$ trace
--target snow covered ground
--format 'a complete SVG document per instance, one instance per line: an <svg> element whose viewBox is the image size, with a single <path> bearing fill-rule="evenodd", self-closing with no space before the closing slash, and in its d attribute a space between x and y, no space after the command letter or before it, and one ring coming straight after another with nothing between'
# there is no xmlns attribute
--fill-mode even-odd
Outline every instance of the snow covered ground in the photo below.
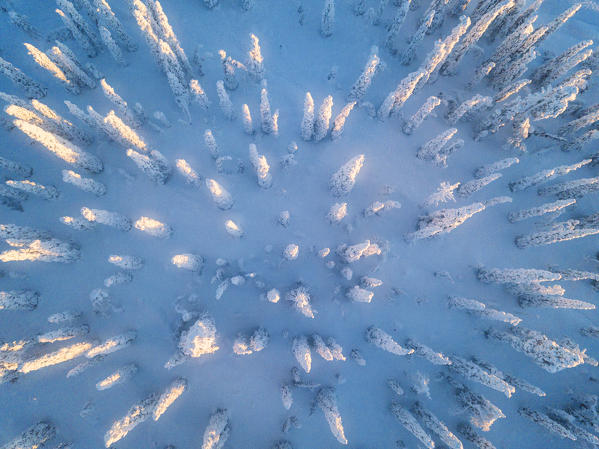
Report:
<svg viewBox="0 0 599 449"><path fill-rule="evenodd" d="M42 107L7 76L0 76L0 91L19 98L4 96L0 139L0 225L24 226L47 233L0 226L0 445L31 448L52 436L44 447L113 448L268 448L285 439L295 448L407 448L460 445L429 428L431 412L467 447L477 447L459 431L465 422L497 448L591 447L579 429L599 434L598 404L593 418L579 416L580 402L599 392L597 290L592 280L598 277L595 179L586 190L539 195L537 189L597 175L593 140L574 151L561 149L598 124L558 135L559 128L592 111L598 92L594 75L568 88L566 79L583 68L599 69L593 55L546 86L539 99L559 98L546 107L557 117L535 121L542 113L530 106L541 86L531 83L502 103L492 99L500 90L484 80L470 87L474 73L506 38L492 25L459 62L455 76L435 75L384 121L375 115L403 78L421 67L439 39L445 39L461 20L451 11L465 1L431 2L443 23L419 42L410 65L401 64L402 54L428 8L427 2L414 0L395 39L399 52L393 56L385 42L405 1L366 1L363 15L354 13L361 1L336 0L332 36L322 37L323 1L222 0L211 9L202 1L163 0L162 7L176 38L158 21L149 25L173 57L160 68L135 18L157 10L154 0L108 2L137 51L128 51L114 23L91 10L107 11L104 0L77 0L72 3L92 36L92 58L54 10L73 16L69 1L36 2L0 0L0 56L48 90L39 100L92 139L72 143L103 162L100 174L62 160L32 138L30 123L56 133L74 128L43 116ZM331 128L374 50L380 60L370 86L351 111L339 139L302 140L305 95L310 91L316 117L326 96L332 96ZM598 12L589 1L556 31L536 46L537 56L517 79L530 79L537 67L582 41L598 38ZM540 4L532 35L576 3L556 0L523 2L472 0L465 11L475 29L484 11L506 3L507 13L495 20L513 21L533 3ZM68 46L97 87L78 87L72 72L65 71L70 88L34 61L23 42L46 52L57 40ZM89 104L102 120L113 110L124 122L142 121L133 105L142 105L146 122L131 128L141 141L117 132L111 136L70 113L65 99L86 113ZM417 156L422 145L453 126L464 143L441 164ZM481 267L550 270L552 280L540 283L530 278L501 284L480 281ZM185 81L179 100L189 94L189 80L198 80L211 104L205 109L192 101L188 114L177 105L166 74ZM518 113L503 118L499 132L474 140L481 122L518 97ZM471 194L475 170L508 157L519 161L498 171L502 176ZM504 418L482 423L460 384L501 408ZM559 211L510 223L507 214L574 197ZM510 189L510 183L555 167L570 166L591 159L525 190ZM402 132L403 124L433 95L441 102L412 134ZM454 123L446 115L477 94L490 97L486 106ZM261 126L261 91L264 84L272 113L278 116L277 132L264 133ZM258 39L266 84L247 71L253 33ZM550 230L554 239L582 237L531 247L517 237ZM99 38L101 26L109 30L127 65L119 65ZM447 202L427 201L443 182L462 185ZM500 340L500 335L527 335L510 328L539 331L526 347ZM506 145L526 119L533 125L519 149ZM235 118L219 107L218 80L224 80ZM86 191L63 179L66 169L89 179ZM43 425L27 435L29 442L9 443L38 422L52 423L57 435ZM562 409L579 418L561 427L551 409ZM102 93L109 85L129 106L120 109ZM241 109L247 103L256 133L246 134ZM209 128L223 159L216 160L204 141ZM207 180L213 179L231 195L213 199ZM130 148L156 170L148 176L134 162ZM415 420L429 436L419 440L405 429ZM432 212L469 206L473 216L452 218L452 212ZM123 267L117 255L140 257L144 265ZM161 153L172 170L164 184L165 172L152 149ZM221 49L238 82L224 77ZM513 377L528 381L547 395L532 394ZM188 73L174 43L177 39L191 65ZM56 260L58 250L67 263L15 259L26 257ZM347 203L332 221L329 211L335 203ZM364 160L330 180L345 163ZM424 357L421 344L445 356ZM565 439L529 419L557 428ZM88 62L102 73L96 80ZM54 315L69 311L71 321ZM580 348L563 343L569 336ZM542 342L541 333L558 343ZM329 338L342 347L342 358ZM75 221L90 229L67 226Z"/></svg>

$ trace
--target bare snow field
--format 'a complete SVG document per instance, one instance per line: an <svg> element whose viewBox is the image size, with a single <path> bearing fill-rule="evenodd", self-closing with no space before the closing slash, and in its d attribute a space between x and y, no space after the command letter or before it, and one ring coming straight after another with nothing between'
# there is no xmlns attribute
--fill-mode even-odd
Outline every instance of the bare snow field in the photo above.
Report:
<svg viewBox="0 0 599 449"><path fill-rule="evenodd" d="M263 0L0 0L0 449L168 449L325 449L345 446L360 449L441 448L516 449L599 447L599 296L599 152L599 90L594 72L599 70L599 4L557 0Z"/></svg>

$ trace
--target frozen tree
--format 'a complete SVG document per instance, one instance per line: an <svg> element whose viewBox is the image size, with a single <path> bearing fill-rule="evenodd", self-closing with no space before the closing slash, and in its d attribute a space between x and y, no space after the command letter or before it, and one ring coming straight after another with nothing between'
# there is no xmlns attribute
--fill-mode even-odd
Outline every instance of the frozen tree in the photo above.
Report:
<svg viewBox="0 0 599 449"><path fill-rule="evenodd" d="M378 347L383 350L391 353L397 355L401 356L414 353L414 349L407 349L398 344L391 336L382 330L374 326L370 326L367 330L365 334L365 339L370 343Z"/></svg>
<svg viewBox="0 0 599 449"><path fill-rule="evenodd" d="M203 315L197 320L187 329L182 332L178 345L178 352L165 364L165 368L170 369L190 358L199 358L205 355L214 353L220 349L216 343L217 335L214 321L209 315Z"/></svg>
<svg viewBox="0 0 599 449"><path fill-rule="evenodd" d="M302 121L301 126L301 133L302 137L306 142L312 139L314 132L314 102L310 93L311 92L306 92L304 104L304 112Z"/></svg>
<svg viewBox="0 0 599 449"><path fill-rule="evenodd" d="M11 180L7 180L5 183L11 188L35 195L43 199L48 200L53 200L59 198L59 193L57 189L53 186L45 186L41 184L28 180L17 181Z"/></svg>
<svg viewBox="0 0 599 449"><path fill-rule="evenodd" d="M523 79L521 80L515 81L496 94L492 99L497 103L504 101L520 91L523 88L527 86L532 82L528 79Z"/></svg>
<svg viewBox="0 0 599 449"><path fill-rule="evenodd" d="M489 108L493 102L492 98L488 96L483 96L478 94L470 99L465 101L450 113L448 114L447 118L450 124L455 125L463 116L467 114L471 114L475 111L485 108Z"/></svg>
<svg viewBox="0 0 599 449"><path fill-rule="evenodd" d="M227 220L226 222L225 220L225 229L228 234L236 238L240 238L244 236L244 231L241 227L241 226L231 220Z"/></svg>
<svg viewBox="0 0 599 449"><path fill-rule="evenodd" d="M567 348L550 339L545 335L537 331L523 328L519 326L510 328L508 332L504 332L493 329L490 329L486 332L487 336L509 344L516 350L523 353L532 359L539 366L550 373L555 373L565 369L574 367L584 363L583 353L579 350L575 350Z"/></svg>
<svg viewBox="0 0 599 449"><path fill-rule="evenodd" d="M431 412L423 407L419 402L416 402L412 408L413 413L423 421L426 427L427 427L433 432L437 434L442 442L447 445L451 449L463 449L463 444L447 427L444 423Z"/></svg>
<svg viewBox="0 0 599 449"><path fill-rule="evenodd" d="M104 286L108 288L116 285L120 285L129 283L134 279L130 273L121 271L114 274L108 277L104 281Z"/></svg>
<svg viewBox="0 0 599 449"><path fill-rule="evenodd" d="M159 221L145 216L141 216L134 224L135 228L152 236L160 238L167 238L171 236L173 231L170 226Z"/></svg>
<svg viewBox="0 0 599 449"><path fill-rule="evenodd" d="M441 69L442 73L447 75L454 74L457 66L463 57L468 51L481 37L496 18L514 6L514 0L505 0L499 3L495 2L495 6L480 17L460 42L449 56Z"/></svg>
<svg viewBox="0 0 599 449"><path fill-rule="evenodd" d="M550 432L556 434L562 438L567 438L571 440L576 441L577 439L575 435L563 426L549 417L543 413L530 409L526 407L521 407L518 411L521 415L526 417L535 423L543 427Z"/></svg>
<svg viewBox="0 0 599 449"><path fill-rule="evenodd" d="M172 28L169 23L166 15L162 9L161 4L156 0L147 2L147 3L151 10L155 19L156 28L162 39L164 39L173 50L181 66L186 70L189 75L192 71L191 66Z"/></svg>
<svg viewBox="0 0 599 449"><path fill-rule="evenodd" d="M219 409L211 415L208 425L205 430L203 437L202 449L222 449L227 441L229 437L231 429L228 411L225 409Z"/></svg>
<svg viewBox="0 0 599 449"><path fill-rule="evenodd" d="M457 139L450 143L450 141L457 132L457 128L451 128L438 135L421 146L418 151L417 156L420 159L432 161L438 165L445 166L447 157L453 152L463 145L463 140Z"/></svg>
<svg viewBox="0 0 599 449"><path fill-rule="evenodd" d="M332 35L334 30L335 10L335 4L334 0L325 0L321 18L320 34L324 37L328 37Z"/></svg>
<svg viewBox="0 0 599 449"><path fill-rule="evenodd" d="M436 207L440 204L450 201L455 201L454 191L459 187L460 183L451 184L447 182L441 182L441 183L436 192L428 196L422 206L429 207Z"/></svg>
<svg viewBox="0 0 599 449"><path fill-rule="evenodd" d="M497 63L490 61L485 63L476 69L472 78L469 82L467 86L469 88L475 87L477 85L482 81L482 79L489 75L489 74L495 67Z"/></svg>
<svg viewBox="0 0 599 449"><path fill-rule="evenodd" d="M160 417L185 390L187 383L184 379L179 378L172 382L162 394L152 394L140 402L132 406L124 417L114 422L104 437L105 447L108 448L125 437L128 433L140 424L151 418L156 422Z"/></svg>
<svg viewBox="0 0 599 449"><path fill-rule="evenodd" d="M228 191L216 181L214 179L206 178L206 186L211 195L214 202L217 207L222 210L228 210L233 206L234 202L232 197Z"/></svg>
<svg viewBox="0 0 599 449"><path fill-rule="evenodd" d="M86 351L92 346L90 342L79 342L62 348L58 350L29 358L22 363L18 370L19 373L25 374L45 368L67 362L81 356Z"/></svg>
<svg viewBox="0 0 599 449"><path fill-rule="evenodd" d="M504 380L515 387L522 390L536 395L540 397L545 397L546 393L539 388L531 384L525 380L515 377L509 374L504 373L494 366L487 362L481 360L473 356L472 361L475 363L496 376Z"/></svg>
<svg viewBox="0 0 599 449"><path fill-rule="evenodd" d="M418 223L418 230L412 233L408 234L407 239L414 240L428 238L438 235L449 233L477 213L483 211L486 207L483 203L477 202L472 204L455 209L443 209L435 211L427 216L421 217Z"/></svg>
<svg viewBox="0 0 599 449"><path fill-rule="evenodd" d="M592 162L592 159L582 159L584 160L571 165L562 165L535 173L534 175L525 177L510 183L510 190L513 192L520 190L524 190L528 188L548 181L559 176L563 176ZM553 192L560 192L561 189L554 186L549 187L550 191L542 194L550 194Z"/></svg>
<svg viewBox="0 0 599 449"><path fill-rule="evenodd" d="M219 100L219 105L225 117L230 120L234 120L234 115L233 106L228 94L225 89L223 81L219 80L216 84L217 89L217 93Z"/></svg>
<svg viewBox="0 0 599 449"><path fill-rule="evenodd" d="M441 104L441 100L434 96L429 96L425 102L418 110L418 111L407 120L402 129L404 133L409 135L412 134L433 111L435 108Z"/></svg>
<svg viewBox="0 0 599 449"><path fill-rule="evenodd" d="M21 120L14 120L13 122L17 128L33 140L39 143L56 156L66 162L77 167L83 168L95 173L101 172L103 168L102 162L95 156L81 150L75 145L60 137L44 130L37 126Z"/></svg>
<svg viewBox="0 0 599 449"><path fill-rule="evenodd" d="M45 443L53 439L56 435L56 430L53 424L46 422L40 422L30 427L14 439L2 446L2 449L34 449L45 446Z"/></svg>
<svg viewBox="0 0 599 449"><path fill-rule="evenodd" d="M249 107L247 104L243 104L242 107L242 116L244 131L249 135L253 135L255 132Z"/></svg>
<svg viewBox="0 0 599 449"><path fill-rule="evenodd" d="M319 109L318 114L315 120L314 129L314 133L313 137L315 141L319 141L323 139L328 134L331 116L332 116L332 112L333 100L331 95L328 95L323 101Z"/></svg>
<svg viewBox="0 0 599 449"><path fill-rule="evenodd" d="M577 440L583 440L594 445L599 445L599 437L589 432L576 424L576 418L564 410L552 408L547 411L547 416L552 420L557 422L574 435L576 436Z"/></svg>
<svg viewBox="0 0 599 449"><path fill-rule="evenodd" d="M500 409L483 396L471 390L461 383L448 376L449 383L455 388L455 392L458 400L461 404L470 414L470 423L484 431L489 431L491 427L497 419L505 418L506 417Z"/></svg>
<svg viewBox="0 0 599 449"><path fill-rule="evenodd" d="M452 364L448 366L450 370L472 381L477 382L490 388L503 393L509 398L515 392L515 388L499 377L486 371L474 363L459 357L455 356L451 358Z"/></svg>
<svg viewBox="0 0 599 449"><path fill-rule="evenodd" d="M111 86L107 83L105 79L101 79L100 83L103 92L106 97L117 109L119 113L127 124L128 125L136 128L142 125L128 106L127 102L120 97ZM135 145L140 149L144 149L146 148L145 144ZM141 141L141 139L137 136L136 141ZM128 132L135 134L132 130Z"/></svg>
<svg viewBox="0 0 599 449"><path fill-rule="evenodd" d="M193 101L199 105L202 109L206 110L209 106L210 102L198 80L192 79L189 84L189 88Z"/></svg>
<svg viewBox="0 0 599 449"><path fill-rule="evenodd" d="M249 144L249 158L257 177L259 186L264 189L269 189L272 185L272 176L269 171L270 167L264 155L258 154L256 144Z"/></svg>
<svg viewBox="0 0 599 449"><path fill-rule="evenodd" d="M338 409L334 388L328 387L324 387L319 390L316 396L316 402L323 412L326 419L329 425L331 432L335 437L339 443L346 445L349 444L345 436L341 416Z"/></svg>
<svg viewBox="0 0 599 449"><path fill-rule="evenodd" d="M65 27L68 28L74 38L77 42L85 51L89 57L96 57L98 50L101 46L98 38L81 15L77 12L72 3L67 0L57 0L57 4L61 9L56 9L55 11L59 16Z"/></svg>
<svg viewBox="0 0 599 449"><path fill-rule="evenodd" d="M452 362L450 358L441 353L435 351L429 347L412 339L408 339L406 342L406 347L414 350L414 354L424 358L431 363L435 365L451 365Z"/></svg>
<svg viewBox="0 0 599 449"><path fill-rule="evenodd" d="M347 102L357 101L361 100L372 82L373 78L379 70L380 64L380 59L378 55L378 47L372 46L369 58L360 76L353 85L347 98Z"/></svg>
<svg viewBox="0 0 599 449"><path fill-rule="evenodd" d="M266 88L266 84L263 79L263 87L261 91L260 110L261 124L262 131L266 134L272 134L275 130L275 124L271 113L270 104L268 97L268 92Z"/></svg>
<svg viewBox="0 0 599 449"><path fill-rule="evenodd" d="M152 180L160 184L164 184L170 176L170 168L161 153L155 150L153 150L147 155L138 152L132 149L128 149L125 154L130 158L131 158L138 168L143 172Z"/></svg>
<svg viewBox="0 0 599 449"><path fill-rule="evenodd" d="M297 361L307 374L311 371L311 353L307 338L303 335L293 339L292 346L292 350L293 354Z"/></svg>
<svg viewBox="0 0 599 449"><path fill-rule="evenodd" d="M344 196L350 193L354 186L356 178L360 171L364 163L364 155L359 155L354 157L347 162L337 171L331 176L329 183L329 188L334 196Z"/></svg>
<svg viewBox="0 0 599 449"><path fill-rule="evenodd" d="M474 173L475 178L483 178L488 176L499 171L510 167L515 164L519 163L519 159L516 157L509 157L487 165L479 167Z"/></svg>
<svg viewBox="0 0 599 449"><path fill-rule="evenodd" d="M478 279L483 282L488 283L513 284L527 284L558 281L562 278L561 274L545 270L520 268L516 269L511 268L505 269L497 269L499 268L487 269L482 267L477 270Z"/></svg>
<svg viewBox="0 0 599 449"><path fill-rule="evenodd" d="M357 101L353 101L348 103L343 107L341 111L336 117L333 122L333 125L331 133L331 139L335 140L339 138L343 132L344 128L345 122L347 118L353 109Z"/></svg>
<svg viewBox="0 0 599 449"><path fill-rule="evenodd" d="M60 81L65 87L68 90L74 94L79 94L80 92L79 86L71 80L67 78L66 74L44 53L29 43L24 43L25 47L27 48L28 52L39 66L48 71L52 76Z"/></svg>
<svg viewBox="0 0 599 449"><path fill-rule="evenodd" d="M428 13L420 25L417 30L410 38L408 46L404 51L401 58L402 65L409 65L415 57L416 50L424 38L431 28L437 12L433 10Z"/></svg>
<svg viewBox="0 0 599 449"><path fill-rule="evenodd" d="M478 191L492 182L502 177L502 173L494 173L483 178L475 179L460 185L457 190L457 195L463 198L467 197Z"/></svg>
<svg viewBox="0 0 599 449"><path fill-rule="evenodd" d="M0 158L0 170L7 171L15 174L21 177L27 178L31 176L33 172L33 170L30 166L14 161L1 157Z"/></svg>
<svg viewBox="0 0 599 449"><path fill-rule="evenodd" d="M193 272L201 272L204 263L204 259L199 255L187 253L177 254L171 258L171 263L177 267L177 268Z"/></svg>
<svg viewBox="0 0 599 449"><path fill-rule="evenodd" d="M290 302L295 309L303 315L309 318L314 318L315 316L310 300L311 298L309 291L301 285L289 291L286 295L286 300Z"/></svg>
<svg viewBox="0 0 599 449"><path fill-rule="evenodd" d="M126 33L121 23L114 13L106 0L93 0L93 4L95 9L95 12L98 23L111 31L123 45L125 45L128 51L136 51L137 46Z"/></svg>
<svg viewBox="0 0 599 449"><path fill-rule="evenodd" d="M204 177L195 171L187 161L183 159L178 159L175 161L175 165L180 174L184 177L187 183L196 187L201 187Z"/></svg>
<svg viewBox="0 0 599 449"><path fill-rule="evenodd" d="M99 31L101 39L104 45L108 50L112 58L121 66L126 66L127 64L118 45L114 40L109 30L105 26L100 26Z"/></svg>
<svg viewBox="0 0 599 449"><path fill-rule="evenodd" d="M317 354L327 361L333 361L333 356L330 349L326 345L326 344L320 335L314 333L311 337L313 347Z"/></svg>
<svg viewBox="0 0 599 449"><path fill-rule="evenodd" d="M492 443L484 438L479 436L469 424L465 423L459 423L458 426L458 430L461 435L467 440L473 443L477 448L482 449L497 449Z"/></svg>
<svg viewBox="0 0 599 449"><path fill-rule="evenodd" d="M112 388L113 386L121 384L131 379L138 370L137 366L134 364L128 364L118 369L107 377L101 380L96 383L96 389L99 391L103 391Z"/></svg>
<svg viewBox="0 0 599 449"><path fill-rule="evenodd" d="M204 133L204 143L210 154L213 159L217 159L220 155L219 148L211 130L207 128Z"/></svg>
<svg viewBox="0 0 599 449"><path fill-rule="evenodd" d="M391 406L391 411L397 420L428 449L434 449L435 444L430 435L426 433L412 414L397 402L393 402Z"/></svg>
<svg viewBox="0 0 599 449"><path fill-rule="evenodd" d="M362 288L357 285L347 290L346 295L347 298L354 302L369 303L371 302L374 295L374 293L368 290Z"/></svg>
<svg viewBox="0 0 599 449"><path fill-rule="evenodd" d="M347 244L343 244L339 246L336 251L338 255L342 258L344 262L348 263L352 263L357 261L364 257L369 257L373 255L380 255L382 251L379 246L375 243L368 240L364 240L366 241L357 244L348 246Z"/></svg>
<svg viewBox="0 0 599 449"><path fill-rule="evenodd" d="M31 37L37 39L41 39L42 37L41 33L32 25L30 23L27 16L23 15L12 10L7 12L11 23L18 27L26 33Z"/></svg>
<svg viewBox="0 0 599 449"><path fill-rule="evenodd" d="M583 41L576 45L570 48L560 55L548 61L532 73L532 79L535 84L539 86L544 86L555 81L571 69L591 56L593 50L589 48L593 43L592 39L587 41Z"/></svg>
<svg viewBox="0 0 599 449"><path fill-rule="evenodd" d="M377 115L380 120L385 120L392 114L396 114L410 96L411 96L420 80L426 75L421 69L419 71L408 74L398 85L395 90L388 94L388 95L380 107L378 111Z"/></svg>
<svg viewBox="0 0 599 449"><path fill-rule="evenodd" d="M599 188L599 177L593 178L582 178L557 184L542 188L538 190L539 195L556 195L559 199L580 198L589 193L596 192Z"/></svg>
<svg viewBox="0 0 599 449"><path fill-rule="evenodd" d="M19 240L26 240L47 239L51 237L51 236L48 232L22 226L18 226L13 224L0 224L0 239Z"/></svg>
<svg viewBox="0 0 599 449"><path fill-rule="evenodd" d="M126 217L119 213L100 209L91 209L84 206L81 210L81 214L87 221L94 222L115 228L124 231L129 231L131 228L131 221Z"/></svg>
<svg viewBox="0 0 599 449"><path fill-rule="evenodd" d="M248 72L252 78L256 81L261 81L264 77L265 71L263 65L263 59L259 43L259 39L254 34L250 34L250 38L252 46L248 54L247 68Z"/></svg>
<svg viewBox="0 0 599 449"><path fill-rule="evenodd" d="M80 258L80 251L78 247L70 243L54 238L39 240L6 240L7 245L17 249L3 251L0 255L0 262L23 261L36 261L47 262L72 263Z"/></svg>
<svg viewBox="0 0 599 449"><path fill-rule="evenodd" d="M472 314L484 318L504 322L514 326L519 324L522 320L522 319L512 314L494 309L486 306L484 303L474 300L461 297L452 297L449 298L448 303L450 307L467 311Z"/></svg>
<svg viewBox="0 0 599 449"><path fill-rule="evenodd" d="M229 55L228 57L224 50L219 50L219 54L223 66L224 74L224 83L225 87L229 90L234 90L238 88L239 83L235 75L235 65L233 60Z"/></svg>
<svg viewBox="0 0 599 449"><path fill-rule="evenodd" d="M556 223L552 225L545 230L531 234L517 237L515 241L516 245L520 248L525 248L531 246L538 246L556 243L598 234L599 232L599 223L596 223L596 218L589 220L587 216L585 219L579 220L574 219Z"/></svg>
<svg viewBox="0 0 599 449"><path fill-rule="evenodd" d="M375 215L381 215L383 212L388 211L393 209L397 209L401 208L401 204L399 202L392 200L388 200L383 202L379 201L375 201L372 203L363 211L363 216L367 217Z"/></svg>
<svg viewBox="0 0 599 449"><path fill-rule="evenodd" d="M599 109L590 111L589 112L559 128L558 133L561 137L562 136L572 135L578 131L599 121Z"/></svg>
<svg viewBox="0 0 599 449"><path fill-rule="evenodd" d="M395 15L389 27L388 32L386 37L385 46L390 50L392 54L396 54L399 50L400 46L400 42L399 33L405 20L405 18L409 10L411 0L402 0L399 4Z"/></svg>
<svg viewBox="0 0 599 449"><path fill-rule="evenodd" d="M297 259L299 255L299 247L298 245L294 243L290 243L284 248L283 253L283 258L289 261L291 261Z"/></svg>
<svg viewBox="0 0 599 449"><path fill-rule="evenodd" d="M108 262L117 266L120 268L127 270L137 270L143 268L143 260L137 256L125 255L109 255Z"/></svg>
<svg viewBox="0 0 599 449"><path fill-rule="evenodd" d="M0 310L7 311L5 310L15 311L13 310L30 311L36 309L39 301L39 293L32 290L13 290L9 291L0 291Z"/></svg>
<svg viewBox="0 0 599 449"><path fill-rule="evenodd" d="M28 98L43 98L46 94L47 90L38 83L26 75L24 73L9 62L1 58L0 59L0 73L7 77L11 82L25 91Z"/></svg>
<svg viewBox="0 0 599 449"><path fill-rule="evenodd" d="M571 199L559 200L554 202L542 204L542 205L527 209L525 209L515 212L510 212L508 215L508 220L513 223L519 221L533 217L541 216L548 213L555 213L560 214L563 209L577 202L574 198L569 198Z"/></svg>
<svg viewBox="0 0 599 449"><path fill-rule="evenodd" d="M469 16L460 16L458 24L452 30L448 36L443 40L436 42L432 51L427 56L422 65L423 76L417 82L417 89L419 89L427 82L433 82L437 79L438 73L442 68L444 63L452 53L454 48L468 29L471 23Z"/></svg>
<svg viewBox="0 0 599 449"><path fill-rule="evenodd" d="M347 203L334 203L331 207L327 215L327 219L328 219L330 223L339 223L347 214Z"/></svg>

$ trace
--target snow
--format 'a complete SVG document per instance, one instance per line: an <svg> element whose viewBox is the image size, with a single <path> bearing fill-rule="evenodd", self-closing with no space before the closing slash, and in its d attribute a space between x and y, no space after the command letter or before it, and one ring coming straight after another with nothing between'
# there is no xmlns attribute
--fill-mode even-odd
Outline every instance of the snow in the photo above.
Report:
<svg viewBox="0 0 599 449"><path fill-rule="evenodd" d="M599 343L597 336L597 148L596 69L597 11L592 4L543 0L521 20L502 11L530 6L533 1L421 1L261 0L227 1L81 0L50 2L0 1L0 357L0 395L2 399L1 448L45 446L51 448L148 447L329 447L394 448L399 439L408 447L470 444L485 448L576 448L569 435L591 442L598 431L596 403L585 416L580 402L594 392ZM393 409L421 440L398 422L388 404L395 400ZM502 46L508 30L522 33ZM424 411L416 414L413 402L420 401Z"/></svg>

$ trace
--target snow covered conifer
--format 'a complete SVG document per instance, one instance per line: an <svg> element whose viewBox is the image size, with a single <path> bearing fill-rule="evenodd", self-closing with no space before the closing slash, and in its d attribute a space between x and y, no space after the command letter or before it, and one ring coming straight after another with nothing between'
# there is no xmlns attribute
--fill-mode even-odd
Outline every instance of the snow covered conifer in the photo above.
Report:
<svg viewBox="0 0 599 449"><path fill-rule="evenodd" d="M32 290L14 290L10 291L0 291L0 310L20 310L29 311L33 310L37 307L39 300L39 293Z"/></svg>
<svg viewBox="0 0 599 449"><path fill-rule="evenodd" d="M401 57L401 61L403 65L409 65L415 57L416 48L421 42L424 38L427 33L430 30L436 15L437 11L431 11L425 18L415 33L410 38L408 46L404 51Z"/></svg>
<svg viewBox="0 0 599 449"><path fill-rule="evenodd" d="M213 159L217 159L219 156L219 149L216 141L211 130L210 129L206 129L204 133L204 143L210 154Z"/></svg>
<svg viewBox="0 0 599 449"><path fill-rule="evenodd" d="M264 155L258 154L256 144L249 144L249 159L253 166L258 179L258 185L264 189L267 189L271 187L272 183L272 176L269 171L270 167Z"/></svg>
<svg viewBox="0 0 599 449"><path fill-rule="evenodd" d="M266 88L266 85L263 80L263 87L261 90L260 111L261 121L261 125L262 131L266 134L272 134L275 130L275 124L271 112L270 103L268 97L268 92Z"/></svg>
<svg viewBox="0 0 599 449"><path fill-rule="evenodd" d="M244 130L248 135L253 135L255 132L253 125L251 114L249 108L248 104L243 104L242 107L242 118L243 122Z"/></svg>
<svg viewBox="0 0 599 449"><path fill-rule="evenodd" d="M438 435L441 441L447 445L450 449L463 449L463 444L447 427L444 423L431 412L423 407L418 401L413 407L412 410L416 416L420 417L424 423L430 430Z"/></svg>
<svg viewBox="0 0 599 449"><path fill-rule="evenodd" d="M233 199L227 190L213 179L206 178L206 185L211 195L214 202L218 208L222 210L226 210L230 209L233 205Z"/></svg>
<svg viewBox="0 0 599 449"><path fill-rule="evenodd" d="M338 409L334 389L329 387L324 387L319 390L316 397L316 402L323 412L328 423L331 431L340 444L348 445L348 441L345 436L341 416Z"/></svg>
<svg viewBox="0 0 599 449"><path fill-rule="evenodd" d="M328 134L332 112L333 100L331 94L324 99L322 104L319 109L318 114L315 121L314 132L314 140L318 142L324 138Z"/></svg>
<svg viewBox="0 0 599 449"><path fill-rule="evenodd" d="M418 151L417 156L420 159L433 161L436 165L446 166L446 161L448 156L461 147L464 143L462 139L457 139L450 143L450 141L457 132L457 128L450 128L422 145Z"/></svg>
<svg viewBox="0 0 599 449"><path fill-rule="evenodd" d="M127 156L132 159L139 169L143 171L149 178L161 184L165 183L170 175L170 168L162 155L157 150L152 150L149 155L140 153L132 149L128 149L126 153Z"/></svg>
<svg viewBox="0 0 599 449"><path fill-rule="evenodd" d="M111 33L107 28L103 26L99 26L99 30L100 36L104 45L108 50L113 59L121 66L125 66L128 64L123 57L122 52L117 44L112 37Z"/></svg>
<svg viewBox="0 0 599 449"><path fill-rule="evenodd" d="M361 100L372 82L372 79L379 69L380 61L378 54L378 47L373 46L368 60L360 76L353 85L347 98L347 102L357 101Z"/></svg>
<svg viewBox="0 0 599 449"><path fill-rule="evenodd" d="M450 124L455 125L464 115L472 113L474 111L479 110L483 108L489 108L493 102L492 98L488 96L483 96L478 94L473 97L465 101L461 104L454 110L447 117Z"/></svg>
<svg viewBox="0 0 599 449"><path fill-rule="evenodd" d="M385 42L385 46L390 50L392 54L396 54L399 50L400 45L399 40L399 33L405 20L405 18L409 10L411 0L402 0L399 4L395 15L389 27Z"/></svg>
<svg viewBox="0 0 599 449"><path fill-rule="evenodd" d="M17 437L3 446L3 449L19 449L17 448L30 449L43 447L45 443L53 439L56 434L56 429L53 424L46 422L39 422L26 430Z"/></svg>
<svg viewBox="0 0 599 449"><path fill-rule="evenodd" d="M321 23L320 32L323 37L328 37L332 35L334 30L335 10L335 0L325 0L321 18Z"/></svg>
<svg viewBox="0 0 599 449"><path fill-rule="evenodd" d="M259 43L259 39L254 34L250 34L250 38L252 45L251 49L248 53L248 59L247 66L248 72L252 78L256 81L261 81L264 77L265 72L263 65L263 59Z"/></svg>
<svg viewBox="0 0 599 449"><path fill-rule="evenodd" d="M220 80L216 82L217 93L219 100L219 105L225 117L230 120L234 120L234 115L233 106L228 94L227 93L224 86L224 81Z"/></svg>
<svg viewBox="0 0 599 449"><path fill-rule="evenodd" d="M28 98L43 98L46 94L46 89L38 83L26 75L20 70L9 62L1 58L0 59L0 72L12 81L12 83L23 89L26 93Z"/></svg>
<svg viewBox="0 0 599 449"><path fill-rule="evenodd" d="M441 104L441 100L434 96L429 96L425 102L411 118L407 120L402 129L405 134L412 134L433 111L435 108Z"/></svg>
<svg viewBox="0 0 599 449"><path fill-rule="evenodd" d="M69 80L63 71L53 62L50 59L47 55L29 43L24 43L25 47L27 48L28 52L39 66L51 73L53 77L59 80L65 87L68 90L74 94L79 94L80 92L79 86Z"/></svg>
<svg viewBox="0 0 599 449"><path fill-rule="evenodd" d="M532 77L533 82L538 86L545 86L559 78L571 69L591 56L594 50L587 48L593 44L593 40L586 40L579 43L570 48L560 55L548 61L533 72Z"/></svg>
<svg viewBox="0 0 599 449"><path fill-rule="evenodd" d="M311 353L309 345L307 338L303 334L301 336L294 338L292 344L292 350L293 354L297 361L307 374L311 371Z"/></svg>
<svg viewBox="0 0 599 449"><path fill-rule="evenodd" d="M424 430L412 414L397 402L393 402L391 406L391 411L397 420L428 449L435 449L435 444L431 437Z"/></svg>
<svg viewBox="0 0 599 449"><path fill-rule="evenodd" d="M345 122L347 118L353 109L357 101L353 101L348 103L343 107L341 111L336 117L333 122L333 126L331 132L331 139L335 140L339 138L343 132L344 128Z"/></svg>
<svg viewBox="0 0 599 449"><path fill-rule="evenodd" d="M356 178L360 171L364 163L364 155L359 155L354 157L347 162L336 172L331 177L329 183L329 188L334 196L344 196L350 193L355 183Z"/></svg>
<svg viewBox="0 0 599 449"><path fill-rule="evenodd" d="M391 336L381 329L371 325L366 331L365 336L365 340L385 351L401 356L414 353L414 349L407 349L398 344Z"/></svg>
<svg viewBox="0 0 599 449"><path fill-rule="evenodd" d="M306 142L312 139L314 132L314 102L310 93L311 92L306 92L304 104L304 112L302 121L301 126L301 133L302 137Z"/></svg>

